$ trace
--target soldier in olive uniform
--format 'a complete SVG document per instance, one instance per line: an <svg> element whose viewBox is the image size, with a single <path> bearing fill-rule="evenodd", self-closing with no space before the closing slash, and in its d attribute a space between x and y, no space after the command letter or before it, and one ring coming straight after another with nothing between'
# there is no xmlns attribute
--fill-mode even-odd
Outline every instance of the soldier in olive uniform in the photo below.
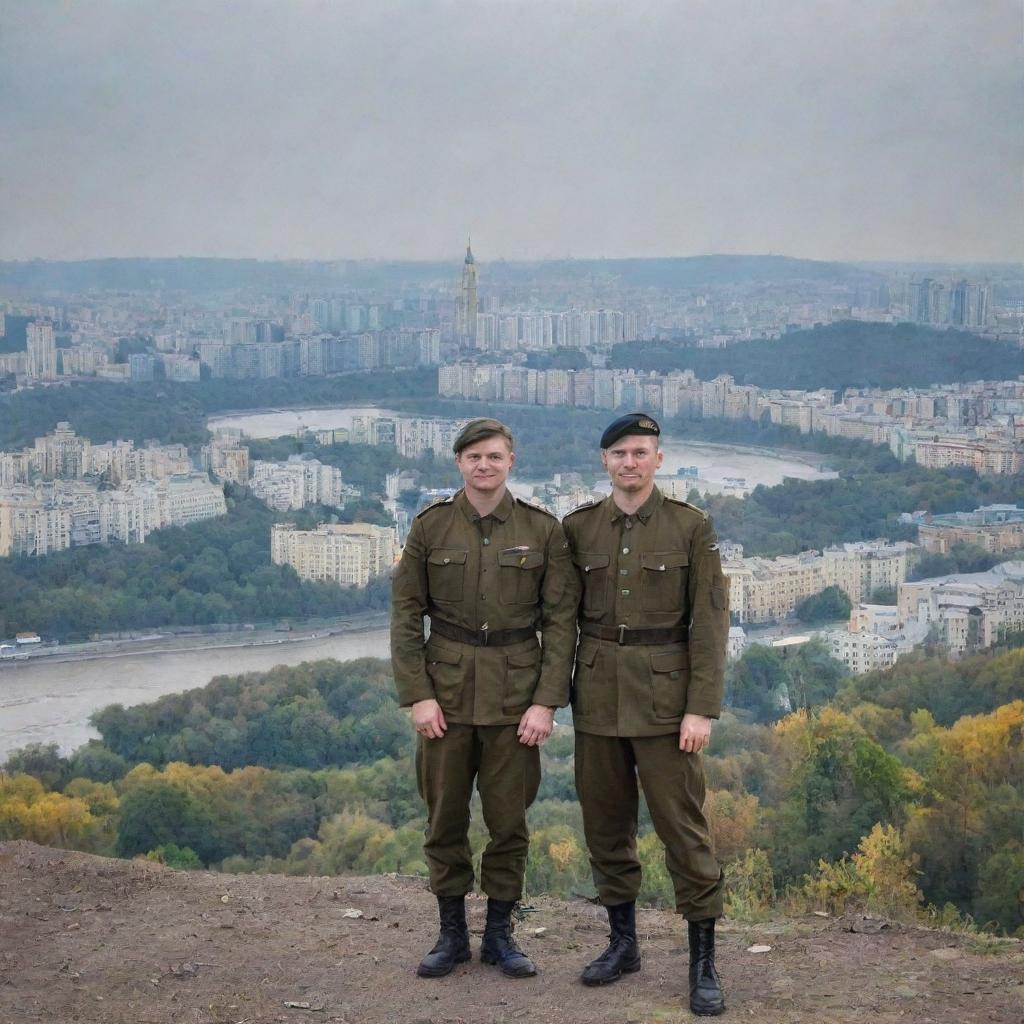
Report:
<svg viewBox="0 0 1024 1024"><path fill-rule="evenodd" d="M711 720L720 716L728 624L728 593L712 522L705 512L685 502L665 497L653 481L662 460L657 422L637 412L615 420L601 438L602 460L613 485L609 498L574 509L562 522L583 589L573 694L576 781L594 879L611 924L610 946L582 972L584 984L604 984L641 968L635 929L635 902L642 880L636 845L639 778L657 833L666 847L666 864L674 884L677 910L689 920L691 1010L704 1016L722 1013L724 1006L714 962L714 924L722 912L722 872L714 854L704 813L705 784L701 752L709 743Z"/></svg>
<svg viewBox="0 0 1024 1024"><path fill-rule="evenodd" d="M488 897L487 920L480 958L512 977L532 976L537 970L512 939L511 912L521 895L529 842L525 813L536 796L540 778L539 747L552 731L554 708L568 704L579 589L562 529L554 515L512 497L505 482L515 459L511 431L495 419L470 421L453 446L465 486L457 494L424 510L415 518L393 581L391 640L393 666L401 706L410 706L417 734L417 783L429 814L424 849L442 924L438 942L417 968L420 976L440 977L470 958L464 899L475 883L469 842L470 802L475 779L490 839L481 859L481 887ZM424 643L423 617L430 617L430 638Z"/></svg>

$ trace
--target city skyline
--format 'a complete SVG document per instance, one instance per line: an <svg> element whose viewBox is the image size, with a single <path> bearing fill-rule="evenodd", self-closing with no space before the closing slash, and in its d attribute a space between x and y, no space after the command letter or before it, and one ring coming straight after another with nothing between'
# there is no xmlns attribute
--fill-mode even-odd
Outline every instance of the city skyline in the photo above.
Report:
<svg viewBox="0 0 1024 1024"><path fill-rule="evenodd" d="M11 5L0 13L0 125L5 141L5 187L0 202L0 259L197 255L275 259L446 259L455 255L451 241L472 229L475 249L496 259L591 258L770 252L815 259L926 262L1018 262L1023 256L1020 6L1007 0L965 6L938 0L919 6L840 0L830 4L651 2L625 9L598 1L576 5L493 4L486 18L470 18L463 6L434 2L400 4L385 11L364 3L326 4L267 2L237 10L195 3L121 5L100 0L87 6Z"/></svg>

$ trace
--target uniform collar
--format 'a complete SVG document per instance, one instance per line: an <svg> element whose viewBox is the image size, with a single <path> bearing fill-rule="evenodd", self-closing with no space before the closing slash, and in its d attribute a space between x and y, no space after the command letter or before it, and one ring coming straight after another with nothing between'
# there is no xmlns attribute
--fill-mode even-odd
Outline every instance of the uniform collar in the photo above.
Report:
<svg viewBox="0 0 1024 1024"><path fill-rule="evenodd" d="M632 516L645 525L651 516L664 501L664 497L656 485L655 485L650 496L645 502ZM616 523L627 514L617 506L612 495L605 500L608 504L612 523Z"/></svg>
<svg viewBox="0 0 1024 1024"><path fill-rule="evenodd" d="M514 500L510 491L506 485L505 495L496 507L490 514L497 521L503 523L508 519L512 512L514 505ZM463 487L455 497L455 503L459 506L463 513L471 522L475 522L482 518L467 498Z"/></svg>

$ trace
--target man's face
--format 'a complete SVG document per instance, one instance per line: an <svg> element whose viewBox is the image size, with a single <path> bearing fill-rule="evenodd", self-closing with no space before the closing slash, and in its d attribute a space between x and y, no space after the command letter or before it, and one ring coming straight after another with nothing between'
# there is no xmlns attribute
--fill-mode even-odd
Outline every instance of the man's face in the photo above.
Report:
<svg viewBox="0 0 1024 1024"><path fill-rule="evenodd" d="M651 435L631 435L627 434L602 451L601 456L614 490L630 494L641 492L653 486L654 478L663 461L663 452L659 449L657 438Z"/></svg>
<svg viewBox="0 0 1024 1024"><path fill-rule="evenodd" d="M463 478L467 488L483 494L493 494L504 486L510 470L515 460L515 455L511 450L506 439L499 435L495 435L472 444L463 449L456 457L456 464Z"/></svg>

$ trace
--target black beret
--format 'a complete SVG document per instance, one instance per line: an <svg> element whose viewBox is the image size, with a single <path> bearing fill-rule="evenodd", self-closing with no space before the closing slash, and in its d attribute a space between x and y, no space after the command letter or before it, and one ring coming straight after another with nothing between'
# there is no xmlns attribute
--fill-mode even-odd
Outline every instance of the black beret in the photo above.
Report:
<svg viewBox="0 0 1024 1024"><path fill-rule="evenodd" d="M456 438L453 444L453 451L457 454L471 445L494 436L503 436L508 442L510 447L514 446L511 432L508 427L496 419L488 418L479 418L469 421Z"/></svg>
<svg viewBox="0 0 1024 1024"><path fill-rule="evenodd" d="M600 442L600 447L605 450L622 437L628 435L645 435L660 436L660 428L656 421L647 413L636 412L622 416L611 423L603 433Z"/></svg>

